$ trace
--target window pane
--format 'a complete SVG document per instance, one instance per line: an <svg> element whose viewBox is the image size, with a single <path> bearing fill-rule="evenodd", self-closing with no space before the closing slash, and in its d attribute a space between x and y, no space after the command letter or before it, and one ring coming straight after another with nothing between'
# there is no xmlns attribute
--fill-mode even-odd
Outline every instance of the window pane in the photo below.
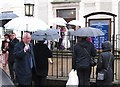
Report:
<svg viewBox="0 0 120 87"><path fill-rule="evenodd" d="M76 9L75 8L73 9L57 9L57 17L68 18L76 18Z"/></svg>

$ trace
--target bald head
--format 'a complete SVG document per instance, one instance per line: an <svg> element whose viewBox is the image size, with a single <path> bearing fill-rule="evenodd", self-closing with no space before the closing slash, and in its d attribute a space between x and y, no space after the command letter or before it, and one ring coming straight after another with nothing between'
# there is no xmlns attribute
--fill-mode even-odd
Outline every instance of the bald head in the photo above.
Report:
<svg viewBox="0 0 120 87"><path fill-rule="evenodd" d="M30 33L26 32L23 34L23 35L22 39L24 43L29 44L31 40L31 36Z"/></svg>

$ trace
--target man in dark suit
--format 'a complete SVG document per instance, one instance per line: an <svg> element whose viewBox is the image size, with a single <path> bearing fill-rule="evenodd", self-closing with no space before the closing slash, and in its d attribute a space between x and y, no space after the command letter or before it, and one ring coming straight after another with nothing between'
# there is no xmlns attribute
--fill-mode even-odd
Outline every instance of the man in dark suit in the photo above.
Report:
<svg viewBox="0 0 120 87"><path fill-rule="evenodd" d="M33 69L35 66L35 64L34 57L32 44L30 43L31 39L31 37L30 33L26 32L27 33L24 33L23 37L21 42L20 42L16 45L14 50L15 60L15 68L16 80L19 84L20 87L27 86L25 85L29 86L31 85L32 79L32 73Z"/></svg>
<svg viewBox="0 0 120 87"><path fill-rule="evenodd" d="M9 51L8 59L8 63L10 75L11 78L14 82L14 75L15 77L14 72L13 68L15 59L13 54L15 45L20 41L16 38L16 34L15 33L11 33L13 34L10 34L10 39L8 53Z"/></svg>
<svg viewBox="0 0 120 87"><path fill-rule="evenodd" d="M51 52L46 44L44 44L44 41L37 41L39 42L35 44L34 48L34 52L36 65L36 69L37 73L36 71L35 82L35 86L41 86L39 85L43 86L47 85L46 82L47 77L48 73L48 58L51 58L52 56L52 52ZM52 63L52 61L49 62Z"/></svg>

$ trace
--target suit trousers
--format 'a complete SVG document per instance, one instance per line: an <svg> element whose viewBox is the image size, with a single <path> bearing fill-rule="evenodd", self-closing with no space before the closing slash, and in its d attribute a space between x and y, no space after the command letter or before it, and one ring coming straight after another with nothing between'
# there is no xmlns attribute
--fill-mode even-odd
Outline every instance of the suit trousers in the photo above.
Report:
<svg viewBox="0 0 120 87"><path fill-rule="evenodd" d="M8 64L10 75L11 79L14 80L15 73L14 72L13 65L14 67L14 62L9 62L8 60Z"/></svg>

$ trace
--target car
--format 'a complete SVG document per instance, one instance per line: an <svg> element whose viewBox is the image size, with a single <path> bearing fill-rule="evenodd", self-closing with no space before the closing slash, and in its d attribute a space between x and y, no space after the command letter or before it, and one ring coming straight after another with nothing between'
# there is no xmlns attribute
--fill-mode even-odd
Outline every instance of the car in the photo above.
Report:
<svg viewBox="0 0 120 87"><path fill-rule="evenodd" d="M15 85L7 74L1 67L0 70L0 87L9 87L7 86L11 87L15 87Z"/></svg>

